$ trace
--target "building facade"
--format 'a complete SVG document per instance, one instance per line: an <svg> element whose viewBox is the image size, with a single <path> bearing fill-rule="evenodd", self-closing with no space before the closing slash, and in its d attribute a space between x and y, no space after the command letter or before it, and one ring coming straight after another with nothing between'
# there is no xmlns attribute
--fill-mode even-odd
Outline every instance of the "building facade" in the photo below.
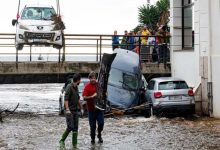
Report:
<svg viewBox="0 0 220 150"><path fill-rule="evenodd" d="M218 94L220 87L220 79L217 78L220 77L220 69L218 69L218 64L220 64L220 50L219 46L220 40L220 0L170 0L171 4L170 13L171 17L170 18L171 44L172 76L179 77L184 79L193 87L196 94L196 110L204 114L212 116L220 119L220 94Z"/></svg>

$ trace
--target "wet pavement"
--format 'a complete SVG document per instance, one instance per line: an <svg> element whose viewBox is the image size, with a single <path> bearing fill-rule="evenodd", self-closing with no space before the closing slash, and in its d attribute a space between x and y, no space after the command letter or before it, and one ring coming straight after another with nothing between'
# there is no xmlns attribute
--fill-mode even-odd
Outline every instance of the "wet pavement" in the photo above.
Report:
<svg viewBox="0 0 220 150"><path fill-rule="evenodd" d="M61 92L62 86L65 84L61 83L53 83L49 84L0 84L0 108L2 108L13 109L19 102L19 108L15 111L20 112L32 112L40 114L56 114L58 111L59 107L58 102L59 96Z"/></svg>
<svg viewBox="0 0 220 150"><path fill-rule="evenodd" d="M206 117L191 116L187 118L181 117L168 118L164 117L159 118L153 117L148 118L140 117L123 116L121 117L105 118L105 126L103 134L104 143L100 144L96 143L94 147L90 143L88 119L86 118L80 118L79 126L78 147L79 150L88 150L92 149L103 150L198 150L220 150L220 120ZM65 118L57 115L58 113L58 100L61 88L64 84L27 84L19 85L15 84L13 85L0 85L0 108L12 108L18 104L20 104L15 114L3 118L4 122L0 124L0 150L59 150L59 146L58 142L65 129ZM66 142L66 149L71 149L71 136L70 134Z"/></svg>
<svg viewBox="0 0 220 150"><path fill-rule="evenodd" d="M103 134L104 143L100 144L96 143L95 147L90 145L89 128L87 118L80 118L79 126L78 147L79 150L93 149L106 150L112 149L117 150L170 150L193 150L197 149L202 150L216 150L220 149L220 120L208 118L199 118L195 117L187 118L178 117L172 118L159 118L153 117L149 118L139 117L114 117L114 118L105 118L105 128ZM58 142L65 128L65 118L57 115L27 115L15 114L4 119L4 123L0 124L0 150L12 150L16 149L21 150L31 149L38 150L52 150L59 149ZM71 149L71 136L70 134L66 142L66 149Z"/></svg>

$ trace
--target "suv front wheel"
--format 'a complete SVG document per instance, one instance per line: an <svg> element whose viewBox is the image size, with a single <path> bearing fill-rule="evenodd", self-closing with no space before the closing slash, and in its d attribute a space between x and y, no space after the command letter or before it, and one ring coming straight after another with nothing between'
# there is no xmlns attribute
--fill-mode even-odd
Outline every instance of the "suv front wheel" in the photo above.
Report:
<svg viewBox="0 0 220 150"><path fill-rule="evenodd" d="M18 44L16 37L15 38L15 46L16 50L22 50L24 46L23 44Z"/></svg>

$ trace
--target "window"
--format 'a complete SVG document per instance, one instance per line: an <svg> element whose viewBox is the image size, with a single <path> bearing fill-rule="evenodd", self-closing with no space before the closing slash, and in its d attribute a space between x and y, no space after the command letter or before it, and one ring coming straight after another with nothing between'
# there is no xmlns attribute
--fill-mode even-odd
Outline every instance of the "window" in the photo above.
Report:
<svg viewBox="0 0 220 150"><path fill-rule="evenodd" d="M151 80L153 81L150 81L147 87L148 90L153 90L154 89L155 81Z"/></svg>
<svg viewBox="0 0 220 150"><path fill-rule="evenodd" d="M52 17L55 13L55 10L53 8L35 7L27 7L23 10L22 14L21 19L34 20L51 20L51 15Z"/></svg>
<svg viewBox="0 0 220 150"><path fill-rule="evenodd" d="M110 84L122 87L122 88L130 90L136 90L138 87L138 80L136 76L136 75L126 72L121 72L123 71L113 68L112 68L110 72L110 75L108 80L109 84Z"/></svg>
<svg viewBox="0 0 220 150"><path fill-rule="evenodd" d="M182 0L182 47L185 48L193 48L194 46L194 37L193 20L193 14L194 4L194 0Z"/></svg>
<svg viewBox="0 0 220 150"><path fill-rule="evenodd" d="M170 81L166 82L160 82L159 85L158 89L161 90L167 90L182 89L188 89L188 87L185 81Z"/></svg>

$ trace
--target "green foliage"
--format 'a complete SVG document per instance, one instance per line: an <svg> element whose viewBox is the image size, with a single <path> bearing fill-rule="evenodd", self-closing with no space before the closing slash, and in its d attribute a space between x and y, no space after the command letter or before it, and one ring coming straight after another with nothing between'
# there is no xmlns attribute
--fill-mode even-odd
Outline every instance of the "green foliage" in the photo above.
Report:
<svg viewBox="0 0 220 150"><path fill-rule="evenodd" d="M148 6L143 5L143 6L139 8L139 18L138 18L140 23L142 24L146 24L149 28L154 29L156 28L156 25L158 21L160 13L159 12L158 8L156 6L152 5L146 5Z"/></svg>
<svg viewBox="0 0 220 150"><path fill-rule="evenodd" d="M162 24L166 25L168 23L169 19L169 13L170 1L168 0L160 0L155 4L157 5L144 5L138 8L138 19L140 24L142 24L146 25L152 30L157 30L157 24L161 25Z"/></svg>
<svg viewBox="0 0 220 150"><path fill-rule="evenodd" d="M168 11L168 10L170 6L170 1L168 0L159 0L161 1L157 1L156 6L158 9L160 14L161 13Z"/></svg>

